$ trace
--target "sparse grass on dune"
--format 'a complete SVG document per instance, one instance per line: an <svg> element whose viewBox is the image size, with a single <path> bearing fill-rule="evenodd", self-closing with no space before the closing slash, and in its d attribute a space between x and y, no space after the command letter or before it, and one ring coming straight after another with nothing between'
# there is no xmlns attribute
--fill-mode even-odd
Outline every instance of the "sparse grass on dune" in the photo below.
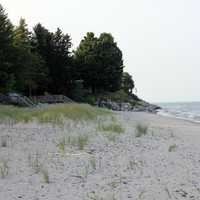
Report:
<svg viewBox="0 0 200 200"><path fill-rule="evenodd" d="M104 132L112 132L120 134L120 133L124 133L125 129L119 124L115 123L105 124L101 123L103 124L99 124L98 126L98 130Z"/></svg>
<svg viewBox="0 0 200 200"><path fill-rule="evenodd" d="M12 120L15 122L30 122L34 120L35 119L43 123L51 122L58 123L62 123L64 117L73 120L95 120L100 116L105 115L113 113L112 112L108 110L90 106L91 105L83 104L77 104L73 103L75 104L62 104L50 105L47 107L38 109L22 108L17 107L13 106L5 106L1 105L0 108L0 121Z"/></svg>
<svg viewBox="0 0 200 200"><path fill-rule="evenodd" d="M177 145L175 144L173 144L169 146L168 151L171 152L175 152L177 148Z"/></svg>
<svg viewBox="0 0 200 200"><path fill-rule="evenodd" d="M139 123L136 127L136 135L135 136L137 137L141 137L147 134L148 132L148 126L140 124Z"/></svg>

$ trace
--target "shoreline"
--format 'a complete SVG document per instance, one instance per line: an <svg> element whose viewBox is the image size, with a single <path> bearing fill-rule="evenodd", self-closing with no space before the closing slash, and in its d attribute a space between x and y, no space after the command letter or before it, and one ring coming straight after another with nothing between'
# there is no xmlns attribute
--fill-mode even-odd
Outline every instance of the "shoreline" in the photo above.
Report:
<svg viewBox="0 0 200 200"><path fill-rule="evenodd" d="M168 118L181 120L193 123L198 124L200 124L200 121L196 121L192 119L182 117L178 117L178 116L171 114L169 114L165 113L167 114L156 112L158 113L154 113L159 116Z"/></svg>

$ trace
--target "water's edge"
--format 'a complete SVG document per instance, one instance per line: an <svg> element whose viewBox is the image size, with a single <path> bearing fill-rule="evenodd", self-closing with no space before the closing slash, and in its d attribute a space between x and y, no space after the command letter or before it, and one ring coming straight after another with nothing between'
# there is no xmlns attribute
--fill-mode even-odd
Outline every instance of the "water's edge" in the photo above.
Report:
<svg viewBox="0 0 200 200"><path fill-rule="evenodd" d="M171 117L179 119L181 119L198 123L200 123L200 102L187 102L183 103L160 103L156 104L158 105L163 109L158 110L157 114L163 116Z"/></svg>

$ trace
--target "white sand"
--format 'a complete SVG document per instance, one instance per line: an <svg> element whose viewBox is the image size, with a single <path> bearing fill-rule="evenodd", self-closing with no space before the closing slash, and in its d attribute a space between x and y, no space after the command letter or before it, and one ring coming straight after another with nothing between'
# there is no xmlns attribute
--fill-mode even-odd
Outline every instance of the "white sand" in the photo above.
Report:
<svg viewBox="0 0 200 200"><path fill-rule="evenodd" d="M76 123L71 121L67 121L64 128L48 125L39 125L36 123L26 125L18 124L13 126L4 124L0 126L0 135L1 139L0 154L0 162L7 163L9 168L8 173L4 178L0 178L0 200L13 200L17 199L34 200L87 200L91 199L100 200L123 200L130 199L137 200L141 199L148 200L187 199L197 200L200 199L200 125L186 121L149 114L143 113L133 113L121 112L118 117L118 120L125 129L125 133L120 135L113 133L102 133L97 130L97 124L88 122ZM80 135L89 135L89 143L84 150L80 150L75 146L67 144L65 147L65 152L60 152L56 145L64 137ZM135 137L135 128L138 123L145 124L149 127L147 135L140 137ZM50 183L45 183L42 174L42 170L48 171L49 179ZM169 148L172 144L178 146L170 153ZM6 141L6 147L2 147L2 141ZM36 167L38 163L41 167Z"/></svg>

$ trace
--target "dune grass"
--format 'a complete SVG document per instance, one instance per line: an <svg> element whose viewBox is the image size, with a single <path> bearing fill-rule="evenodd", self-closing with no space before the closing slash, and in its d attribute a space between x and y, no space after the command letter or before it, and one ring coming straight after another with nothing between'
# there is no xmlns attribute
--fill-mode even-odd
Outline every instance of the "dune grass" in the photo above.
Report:
<svg viewBox="0 0 200 200"><path fill-rule="evenodd" d="M85 146L87 146L89 142L89 136L86 134L81 134L83 135L79 135L69 136L65 138L64 139L63 137L57 145L58 149L62 156L63 154L64 156L65 150L65 146L67 145L77 147L78 150L84 150Z"/></svg>
<svg viewBox="0 0 200 200"><path fill-rule="evenodd" d="M175 152L177 148L177 145L175 144L173 144L169 146L168 151L171 152Z"/></svg>
<svg viewBox="0 0 200 200"><path fill-rule="evenodd" d="M22 108L14 106L5 106L1 105L0 108L0 121L3 122L7 121L12 120L16 123L17 122L30 122L34 120L35 119L42 123L54 122L55 123L61 123L63 122L63 118L67 118L73 120L96 120L98 116L107 115L107 114L111 114L112 112L108 110L90 106L91 105L83 104L79 104L73 103L75 104L63 104L49 105L48 107L35 109L26 108Z"/></svg>
<svg viewBox="0 0 200 200"><path fill-rule="evenodd" d="M1 161L0 162L0 176L1 178L5 178L8 174L9 172L9 168L7 162L8 161L3 160Z"/></svg>
<svg viewBox="0 0 200 200"><path fill-rule="evenodd" d="M45 183L49 184L50 182L49 177L49 173L47 169L42 169L41 172L42 178L44 183Z"/></svg>
<svg viewBox="0 0 200 200"><path fill-rule="evenodd" d="M136 135L135 136L137 137L141 137L147 134L148 132L148 126L140 124L139 123L136 127Z"/></svg>
<svg viewBox="0 0 200 200"><path fill-rule="evenodd" d="M119 133L124 133L125 131L125 130L120 124L114 123L105 124L103 123L99 123L98 126L97 130L104 132L111 132L121 134Z"/></svg>

